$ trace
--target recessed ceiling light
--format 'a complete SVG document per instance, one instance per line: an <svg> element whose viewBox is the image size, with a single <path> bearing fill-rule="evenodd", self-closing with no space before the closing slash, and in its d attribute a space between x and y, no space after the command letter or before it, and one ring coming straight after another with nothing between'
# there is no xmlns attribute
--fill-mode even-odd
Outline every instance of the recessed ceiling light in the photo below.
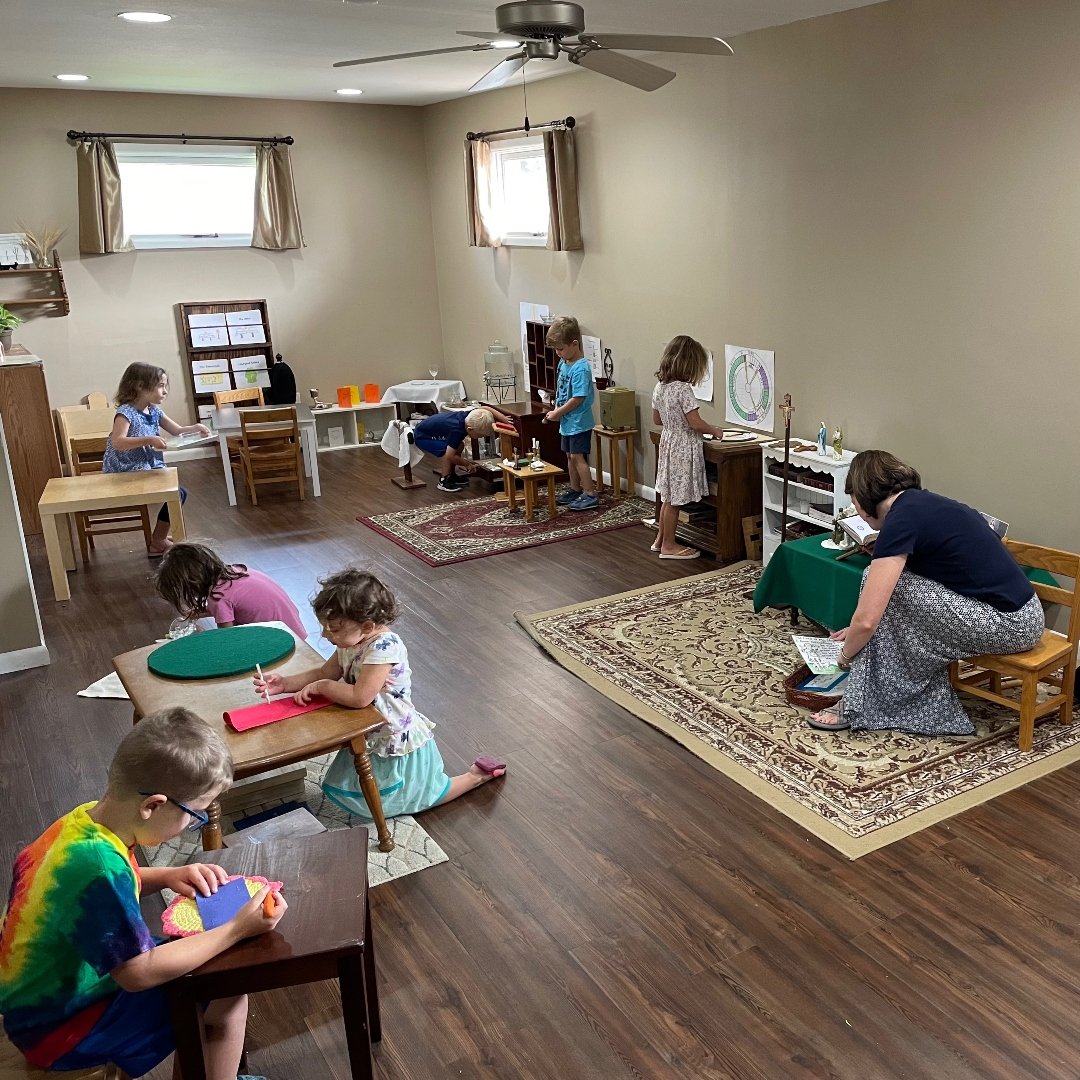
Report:
<svg viewBox="0 0 1080 1080"><path fill-rule="evenodd" d="M337 89L336 93L343 96L357 96L362 95L364 91L362 89L348 88Z"/></svg>
<svg viewBox="0 0 1080 1080"><path fill-rule="evenodd" d="M163 23L171 20L172 16L164 13L145 11L130 11L118 13L117 17L133 23Z"/></svg>
<svg viewBox="0 0 1080 1080"><path fill-rule="evenodd" d="M72 73L55 74L54 78L60 81L67 82L79 82L88 81L90 77L84 74Z"/></svg>

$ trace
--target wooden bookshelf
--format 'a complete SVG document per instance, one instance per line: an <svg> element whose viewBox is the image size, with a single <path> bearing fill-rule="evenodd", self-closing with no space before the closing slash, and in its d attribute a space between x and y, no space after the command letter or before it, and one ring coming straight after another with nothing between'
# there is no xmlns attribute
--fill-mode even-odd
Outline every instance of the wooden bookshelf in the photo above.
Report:
<svg viewBox="0 0 1080 1080"><path fill-rule="evenodd" d="M268 386L268 372L273 361L274 349L269 322L267 301L263 299L180 303L176 307L178 329L187 380L197 412L201 407L213 405L213 391L237 389L252 385ZM226 337L235 337L237 329L261 327L264 342L197 344L199 330L223 329ZM240 312L258 312L262 321L233 325L227 322L221 327L200 327L198 318L192 326L192 316L221 316L225 318ZM260 356L265 359L264 379L250 379L247 372L236 372L232 362L238 358ZM220 375L221 379L213 386L199 385L196 376L200 374ZM203 366L226 367L226 371L206 372L197 370ZM204 361L218 362L205 366ZM197 334L193 340L192 330Z"/></svg>
<svg viewBox="0 0 1080 1080"><path fill-rule="evenodd" d="M545 323L526 321L524 334L525 355L530 387L530 397L533 402L540 403L539 388L550 392L553 399L556 389L559 360L555 350L546 345L546 335L549 328Z"/></svg>
<svg viewBox="0 0 1080 1080"><path fill-rule="evenodd" d="M28 266L0 270L0 279L17 275L29 278L32 287L44 286L44 290L37 295L27 295L11 300L0 301L0 306L8 308L54 306L62 308L62 315L67 316L70 312L70 304L63 273L63 269L57 252L53 250L52 255L53 265L45 268Z"/></svg>

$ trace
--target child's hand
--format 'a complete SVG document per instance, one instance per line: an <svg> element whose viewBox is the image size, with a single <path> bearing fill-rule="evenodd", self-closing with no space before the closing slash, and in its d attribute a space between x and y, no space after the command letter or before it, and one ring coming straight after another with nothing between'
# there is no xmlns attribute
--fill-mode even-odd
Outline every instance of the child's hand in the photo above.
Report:
<svg viewBox="0 0 1080 1080"><path fill-rule="evenodd" d="M209 436L211 433L209 428L203 424L199 423L193 426L193 431L198 434L204 436Z"/></svg>
<svg viewBox="0 0 1080 1080"><path fill-rule="evenodd" d="M256 692L260 697L265 692L272 696L278 696L288 692L285 677L278 674L264 674L261 678L257 675L253 677L253 685Z"/></svg>
<svg viewBox="0 0 1080 1080"><path fill-rule="evenodd" d="M150 448L164 451L168 448L165 440L159 436L151 436L145 438L144 445Z"/></svg>
<svg viewBox="0 0 1080 1080"><path fill-rule="evenodd" d="M305 705L309 703L313 697L318 696L321 692L321 688L324 680L315 680L305 686L294 695L294 701L299 705Z"/></svg>
<svg viewBox="0 0 1080 1080"><path fill-rule="evenodd" d="M264 887L256 894L237 912L232 921L240 938L244 939L268 932L274 929L289 906L278 892L272 893L272 914L265 914L264 903L270 893L269 887Z"/></svg>
<svg viewBox="0 0 1080 1080"><path fill-rule="evenodd" d="M553 422L558 418L554 416L554 411L550 411L545 413L542 419L542 423L546 423Z"/></svg>
<svg viewBox="0 0 1080 1080"><path fill-rule="evenodd" d="M161 872L160 879L163 887L168 888L189 898L193 898L197 895L208 896L217 891L218 887L228 880L229 875L222 867L215 864L205 864L197 863L188 865L167 868Z"/></svg>

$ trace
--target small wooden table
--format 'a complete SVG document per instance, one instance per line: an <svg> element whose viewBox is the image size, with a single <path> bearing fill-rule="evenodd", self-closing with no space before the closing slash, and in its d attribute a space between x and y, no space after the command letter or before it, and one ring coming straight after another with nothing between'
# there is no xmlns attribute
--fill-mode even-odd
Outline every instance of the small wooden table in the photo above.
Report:
<svg viewBox="0 0 1080 1080"><path fill-rule="evenodd" d="M506 499L510 510L516 510L516 480L520 479L523 483L525 519L528 523L534 519L538 493L539 482L546 482L549 519L553 519L557 514L555 482L557 477L564 475L564 470L544 462L543 469L535 469L530 465L520 468L503 464L500 466L504 474Z"/></svg>
<svg viewBox="0 0 1080 1080"><path fill-rule="evenodd" d="M373 1075L371 1044L382 1038L367 882L368 829L357 827L312 836L244 846L208 855L205 861L218 863L231 874L256 875L283 882L281 894L290 906L275 931L239 943L193 971L167 984L177 1049L176 1058L185 1080L205 1080L201 1004L208 1000L335 979L339 987L352 1080L369 1080Z"/></svg>
<svg viewBox="0 0 1080 1080"><path fill-rule="evenodd" d="M38 504L56 601L70 600L70 593L66 573L76 569L71 537L71 515L77 512L165 503L169 509L171 532L175 539L182 540L186 535L180 498L177 469L170 467L135 472L87 474L76 476L51 478L47 483Z"/></svg>
<svg viewBox="0 0 1080 1080"><path fill-rule="evenodd" d="M625 446L626 466L627 494L632 496L635 492L634 438L638 433L637 429L612 430L598 425L593 428L596 450L597 466L596 485L598 493L604 490L603 478L604 444L610 445L611 468L610 473L613 498L617 500L622 499L622 490L620 468L621 449Z"/></svg>
<svg viewBox="0 0 1080 1080"><path fill-rule="evenodd" d="M170 706L183 705L219 728L234 759L234 779L241 779L350 746L362 791L376 825L380 851L393 851L394 844L386 824L377 784L373 778L365 737L386 722L376 708L352 709L334 705L247 731L235 732L224 723L223 714L226 710L258 703L252 684L252 674L201 680L176 680L159 677L148 670L146 657L161 645L155 644L114 657L114 667L133 704L135 723L144 716ZM286 676L321 666L323 658L305 642L296 637L296 649L289 657L264 669ZM219 801L215 801L207 811L210 819L202 834L204 850L216 850L222 847Z"/></svg>

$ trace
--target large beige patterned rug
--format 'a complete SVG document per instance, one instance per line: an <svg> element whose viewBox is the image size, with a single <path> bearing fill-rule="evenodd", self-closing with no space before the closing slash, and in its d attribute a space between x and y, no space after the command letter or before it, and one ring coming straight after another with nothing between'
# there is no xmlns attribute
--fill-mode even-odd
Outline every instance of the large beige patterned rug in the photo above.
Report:
<svg viewBox="0 0 1080 1080"><path fill-rule="evenodd" d="M1080 759L1080 709L1069 726L1046 720L1036 728L1033 752L1024 755L1017 749L1016 714L970 697L962 699L979 730L968 738L926 738L897 733L814 732L802 722L807 714L785 702L782 681L799 663L787 614L769 609L755 616L751 598L761 571L757 564L743 563L726 569L534 615L517 615L518 622L563 666L851 858L856 858Z"/></svg>

